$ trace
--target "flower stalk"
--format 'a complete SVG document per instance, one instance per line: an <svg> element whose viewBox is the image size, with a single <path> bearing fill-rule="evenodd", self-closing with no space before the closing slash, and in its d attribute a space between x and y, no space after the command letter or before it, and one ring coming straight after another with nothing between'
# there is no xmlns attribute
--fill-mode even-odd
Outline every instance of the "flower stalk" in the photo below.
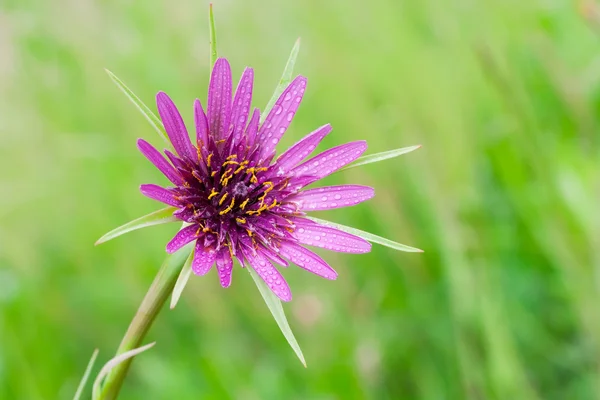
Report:
<svg viewBox="0 0 600 400"><path fill-rule="evenodd" d="M188 256L191 251L191 246L187 246L179 251L167 257L158 272L120 344L116 356L139 347L149 329L163 307L167 299L172 292L183 265ZM112 400L117 398L121 387L130 367L133 358L129 358L116 366L107 377L104 383L99 399L106 400Z"/></svg>

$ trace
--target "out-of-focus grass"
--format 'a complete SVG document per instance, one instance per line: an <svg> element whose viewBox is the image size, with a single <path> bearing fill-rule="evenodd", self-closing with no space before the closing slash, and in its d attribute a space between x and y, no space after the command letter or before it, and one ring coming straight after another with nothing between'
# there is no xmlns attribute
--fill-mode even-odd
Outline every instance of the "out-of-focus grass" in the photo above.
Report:
<svg viewBox="0 0 600 400"><path fill-rule="evenodd" d="M578 13L575 3L553 1L383 0L372 1L241 2L232 0L215 3L220 53L231 60L236 77L247 64L256 68L256 105L263 107L274 87L295 37L304 39L297 70L310 78L307 95L282 148L326 121L335 127L323 147L366 137L372 152L421 143L423 149L399 159L342 172L328 179L329 183L356 182L376 186L377 198L358 207L319 215L423 248L424 254L399 253L379 246L366 256L324 254L341 274L337 282L327 282L293 268L285 271L296 299L285 307L310 366L305 370L288 347L247 274L236 271L232 288L222 291L214 274L190 282L177 309L163 313L148 337L159 345L139 357L123 390L123 398L373 399L594 399L600 397L600 295L600 157L598 129L600 82L599 36ZM138 193L139 183L164 181L134 148L139 136L161 144L149 125L107 78L102 68L110 68L150 105L157 90L167 90L190 121L193 98L205 99L208 69L207 5L202 2L33 0L4 0L0 10L0 399L71 398L93 349L99 346L101 363L110 358L162 260L164 245L177 226L150 227L94 249L93 242L107 230L159 207ZM593 17L592 2L582 9Z"/></svg>

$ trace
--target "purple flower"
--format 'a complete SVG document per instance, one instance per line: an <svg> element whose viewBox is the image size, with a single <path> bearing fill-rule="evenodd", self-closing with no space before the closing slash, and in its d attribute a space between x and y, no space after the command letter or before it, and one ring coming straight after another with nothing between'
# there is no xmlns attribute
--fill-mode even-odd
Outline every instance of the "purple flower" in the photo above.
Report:
<svg viewBox="0 0 600 400"><path fill-rule="evenodd" d="M210 81L206 114L199 100L194 103L196 137L195 144L191 141L184 123L173 101L163 91L157 94L157 108L176 155L165 149L168 161L153 146L141 139L137 140L139 149L171 182L172 186L165 188L152 184L141 185L141 192L146 196L177 208L173 215L187 223L166 246L167 252L172 253L195 240L195 251L191 269L196 275L205 275L216 262L221 285L226 288L231 284L233 257L237 258L242 266L251 266L281 300L291 301L291 291L275 264L287 267L289 262L327 279L336 279L337 273L320 256L302 246L307 245L340 252L365 253L370 251L372 245L363 239L328 226L324 226L304 217L307 211L332 209L355 205L374 196L373 188L356 185L330 186L303 190L309 185L329 175L357 159L367 148L366 141L357 141L334 147L303 162L331 130L330 124L320 127L295 144L274 160L276 146L290 124L301 102L306 86L306 77L297 76L283 92L261 125L259 110L255 108L250 116L253 82L253 69L245 68L232 100L232 77L228 60L221 58L216 61Z"/></svg>

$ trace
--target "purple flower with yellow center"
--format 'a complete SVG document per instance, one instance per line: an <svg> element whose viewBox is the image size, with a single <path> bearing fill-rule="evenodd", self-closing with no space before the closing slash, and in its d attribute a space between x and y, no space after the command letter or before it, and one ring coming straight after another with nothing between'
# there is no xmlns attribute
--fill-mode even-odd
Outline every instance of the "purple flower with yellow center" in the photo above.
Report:
<svg viewBox="0 0 600 400"><path fill-rule="evenodd" d="M141 185L141 192L146 196L177 208L173 215L186 223L165 248L171 254L195 240L192 270L196 275L205 275L216 264L221 286L228 287L231 283L234 257L243 265L253 268L275 294L283 301L291 301L291 291L275 264L286 267L291 263L327 279L336 279L338 273L319 256L303 246L313 246L339 252L364 253L371 251L370 243L359 237L307 219L306 212L352 206L374 197L373 188L357 185L342 185L305 189L310 185L342 168L357 159L368 148L365 141L350 142L327 150L305 161L331 129L329 124L318 128L275 158L276 146L291 123L305 92L307 81L303 76L296 77L283 92L261 124L259 110L255 108L250 115L254 74L251 68L245 68L233 97L231 69L227 59L216 60L210 81L206 114L199 100L194 102L195 144L191 140L183 120L172 100L163 91L157 94L157 107L166 132L176 154L165 149L166 158L145 140L138 139L138 148L167 178L173 185L166 188L152 184Z"/></svg>

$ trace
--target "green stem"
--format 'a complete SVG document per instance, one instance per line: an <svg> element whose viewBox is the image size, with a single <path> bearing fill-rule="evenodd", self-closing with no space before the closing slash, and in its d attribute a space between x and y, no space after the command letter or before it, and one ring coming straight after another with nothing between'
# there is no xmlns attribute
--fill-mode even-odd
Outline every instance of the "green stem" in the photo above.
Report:
<svg viewBox="0 0 600 400"><path fill-rule="evenodd" d="M171 293L179 276L182 266L193 248L189 245L179 251L167 257L163 263L147 293L121 342L116 355L119 355L128 351L139 347L146 334ZM130 358L116 366L105 380L99 399L106 400L111 400L116 399L131 364L134 358Z"/></svg>

